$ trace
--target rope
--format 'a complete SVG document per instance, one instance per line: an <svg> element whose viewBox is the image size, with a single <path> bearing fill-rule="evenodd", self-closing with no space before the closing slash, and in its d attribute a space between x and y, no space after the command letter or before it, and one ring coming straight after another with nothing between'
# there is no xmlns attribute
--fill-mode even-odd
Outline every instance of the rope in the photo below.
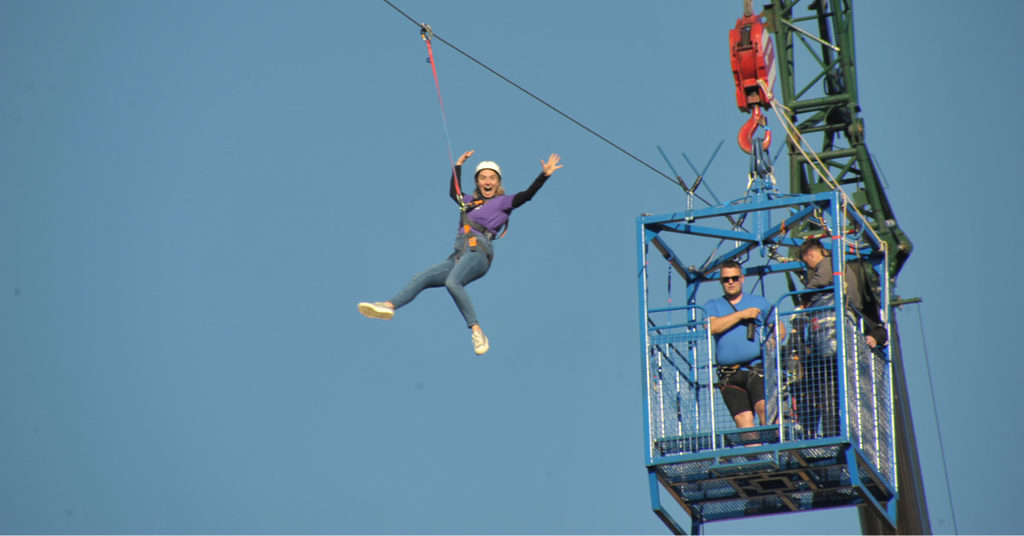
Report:
<svg viewBox="0 0 1024 536"><path fill-rule="evenodd" d="M788 118L779 112L780 107L790 113L790 110L773 98L772 103L772 108L787 132L791 137L797 140L796 147L808 162L816 173L834 190L842 191L836 179L831 174L828 169L815 152L811 150L812 159L803 148L802 144L810 145ZM768 87L762 79L758 81L763 89Z"/></svg>
<svg viewBox="0 0 1024 536"><path fill-rule="evenodd" d="M923 350L928 378L930 392L938 438L940 454L942 461L946 485L947 497L949 501L954 534L959 534L953 501L945 452L939 420L932 375L928 354L922 314L920 303L917 303L917 310Z"/></svg>
<svg viewBox="0 0 1024 536"><path fill-rule="evenodd" d="M793 112L773 97L772 102L772 108L789 136L796 141L795 146L817 174L833 190L839 192L846 204L857 214L866 222L866 216L860 211L841 187L838 182L818 156L810 147L810 143L803 137L787 116L778 110L785 109L789 114ZM881 239L875 230L867 225L867 230L884 249L889 245ZM766 83L762 80L757 81L764 91L769 92ZM813 158L804 150L803 144L806 144Z"/></svg>
<svg viewBox="0 0 1024 536"><path fill-rule="evenodd" d="M459 177L457 176L452 147L449 133L448 124L437 72L431 41L432 31L429 26L430 25L421 25L421 37L425 41L428 52L428 59L431 66L441 113L443 127L446 140L449 159L452 172L452 179L456 193L460 210L465 211L466 206L463 199Z"/></svg>
<svg viewBox="0 0 1024 536"><path fill-rule="evenodd" d="M673 177L661 171L574 118L495 70L476 58L460 49L440 36L431 31L430 35L499 78L519 90L606 143L674 184L679 184ZM388 0L381 0L411 22L422 28L429 27L418 22Z"/></svg>

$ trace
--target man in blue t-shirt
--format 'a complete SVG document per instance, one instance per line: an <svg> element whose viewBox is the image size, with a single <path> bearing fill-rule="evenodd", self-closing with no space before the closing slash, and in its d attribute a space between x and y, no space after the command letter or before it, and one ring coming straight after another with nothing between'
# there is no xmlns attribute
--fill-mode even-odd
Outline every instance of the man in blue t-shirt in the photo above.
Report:
<svg viewBox="0 0 1024 536"><path fill-rule="evenodd" d="M707 302L704 307L709 316L711 332L715 339L719 384L726 405L739 428L753 428L755 410L762 426L766 424L761 343L759 335L760 327L766 324L771 306L767 300L760 296L743 294L742 287L744 279L742 266L738 262L730 260L721 264L720 279L724 295Z"/></svg>

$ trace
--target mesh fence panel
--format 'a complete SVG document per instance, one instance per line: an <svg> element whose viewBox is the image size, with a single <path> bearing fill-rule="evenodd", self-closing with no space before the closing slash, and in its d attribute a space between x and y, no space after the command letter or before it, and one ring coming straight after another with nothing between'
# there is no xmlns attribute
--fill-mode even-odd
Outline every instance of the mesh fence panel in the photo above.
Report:
<svg viewBox="0 0 1024 536"><path fill-rule="evenodd" d="M651 328L649 335L648 354L650 421L651 432L657 455L697 452L711 448L714 406L723 404L714 398L713 386L708 384L712 374L710 347L703 311L698 308L683 308L676 316L684 315L688 318L682 323L670 323L667 314L658 319L663 322Z"/></svg>
<svg viewBox="0 0 1024 536"><path fill-rule="evenodd" d="M850 315L845 317L841 326L836 324L834 307L826 301L805 308L778 312L779 325L784 326L787 334L764 362L767 402L770 425L779 425L783 433L761 431L757 441L771 443L840 437L845 429L850 442L859 448L868 462L889 482L895 481L890 372L887 356L868 347L861 330ZM663 308L648 316L647 353L649 381L648 397L651 455L657 457L712 451L740 443L735 424L714 384L717 380L712 344L705 313L699 306ZM845 342L840 353L837 342L841 336Z"/></svg>
<svg viewBox="0 0 1024 536"><path fill-rule="evenodd" d="M791 311L783 315L789 324L789 336L783 345L780 360L783 364L783 391L781 401L784 418L788 423L791 439L814 439L840 436L844 422L851 442L857 446L886 479L894 482L894 440L892 427L891 372L886 353L868 347L862 330L851 315L846 315L842 326L836 326L833 301L826 299L803 311ZM837 340L841 335L845 341L842 356L837 351ZM844 366L838 366L841 358Z"/></svg>

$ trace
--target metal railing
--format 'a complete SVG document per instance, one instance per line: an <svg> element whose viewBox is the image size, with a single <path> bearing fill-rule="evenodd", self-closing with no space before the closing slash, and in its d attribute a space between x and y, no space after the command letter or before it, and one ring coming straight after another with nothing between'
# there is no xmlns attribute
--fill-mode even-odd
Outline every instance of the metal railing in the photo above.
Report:
<svg viewBox="0 0 1024 536"><path fill-rule="evenodd" d="M800 447L810 442L828 443L849 442L890 482L895 480L895 459L892 419L891 367L885 350L868 348L859 319L850 313L841 314L842 322L835 322L837 309L827 288L805 307L789 305L811 295L807 290L784 294L776 303L770 324L762 335L764 341L773 336L782 343L771 345L764 358L767 425L738 430L715 385L714 343L706 313L700 306L675 306L647 310L646 349L647 396L650 458L702 453L712 455L718 450L757 443L774 448Z"/></svg>

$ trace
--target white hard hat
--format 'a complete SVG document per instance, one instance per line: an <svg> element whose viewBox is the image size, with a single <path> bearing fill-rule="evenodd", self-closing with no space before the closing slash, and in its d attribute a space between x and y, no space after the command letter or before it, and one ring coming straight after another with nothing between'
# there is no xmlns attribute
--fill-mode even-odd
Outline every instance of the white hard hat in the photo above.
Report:
<svg viewBox="0 0 1024 536"><path fill-rule="evenodd" d="M485 169L489 169L497 173L500 181L501 177L501 170L497 163L490 161L482 161L477 165L474 177L479 174L479 172Z"/></svg>

